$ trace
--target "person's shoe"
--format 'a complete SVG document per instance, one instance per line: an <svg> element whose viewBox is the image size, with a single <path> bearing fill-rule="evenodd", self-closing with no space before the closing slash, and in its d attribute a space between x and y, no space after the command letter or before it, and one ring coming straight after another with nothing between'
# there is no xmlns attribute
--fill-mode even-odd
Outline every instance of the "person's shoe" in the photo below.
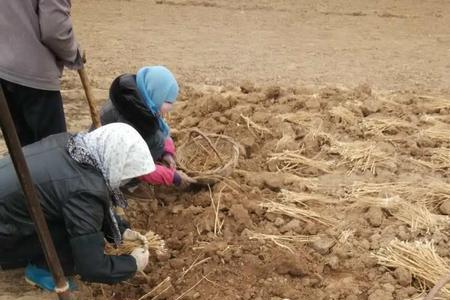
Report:
<svg viewBox="0 0 450 300"><path fill-rule="evenodd" d="M55 290L55 283L51 274L48 270L29 264L25 269L25 280L32 285L37 286L45 290L52 292ZM76 286L72 279L68 279L69 285L69 290L75 290Z"/></svg>

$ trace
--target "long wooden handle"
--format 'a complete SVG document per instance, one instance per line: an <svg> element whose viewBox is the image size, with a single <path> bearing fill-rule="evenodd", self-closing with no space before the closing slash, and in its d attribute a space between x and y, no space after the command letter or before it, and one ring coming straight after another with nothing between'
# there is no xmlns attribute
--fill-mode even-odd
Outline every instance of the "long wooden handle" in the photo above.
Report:
<svg viewBox="0 0 450 300"><path fill-rule="evenodd" d="M84 66L82 68L78 70L79 75L84 89L87 100L89 107L92 121L95 128L97 128L101 126L99 115L94 104L95 103L93 93L89 83L89 80L85 69Z"/></svg>

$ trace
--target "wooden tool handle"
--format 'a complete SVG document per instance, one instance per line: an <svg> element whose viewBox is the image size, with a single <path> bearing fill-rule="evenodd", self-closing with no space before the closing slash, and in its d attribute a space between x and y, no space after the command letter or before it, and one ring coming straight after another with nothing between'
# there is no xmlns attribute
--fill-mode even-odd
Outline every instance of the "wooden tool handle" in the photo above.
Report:
<svg viewBox="0 0 450 300"><path fill-rule="evenodd" d="M95 104L93 93L89 83L89 80L85 69L84 66L82 68L78 70L78 71L85 93L89 107L92 121L95 128L97 128L101 126L99 115L97 111L94 102Z"/></svg>

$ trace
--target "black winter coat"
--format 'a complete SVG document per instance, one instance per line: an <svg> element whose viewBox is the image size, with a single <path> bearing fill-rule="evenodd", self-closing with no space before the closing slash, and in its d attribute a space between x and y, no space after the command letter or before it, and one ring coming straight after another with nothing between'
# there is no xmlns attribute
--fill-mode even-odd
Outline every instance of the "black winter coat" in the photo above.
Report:
<svg viewBox="0 0 450 300"><path fill-rule="evenodd" d="M146 142L154 160L159 160L163 154L164 150L164 143L165 139L159 127L159 123L157 118L147 107L137 87L135 75L125 74L116 78L111 85L110 90L110 98L102 108L100 117L102 125L117 122L121 122L129 124L137 130Z"/></svg>
<svg viewBox="0 0 450 300"><path fill-rule="evenodd" d="M117 256L104 255L104 237L109 227L107 221L110 199L110 195L102 175L92 167L80 164L71 158L65 148L70 134L62 133L47 138L23 148L24 154L46 219L49 227L65 228L70 243L75 272L87 281L107 283L116 283L127 279L133 276L137 269L135 258L129 255ZM29 215L23 193L10 158L10 156L0 159L0 252L5 245L16 244L20 247L20 241L37 233Z"/></svg>

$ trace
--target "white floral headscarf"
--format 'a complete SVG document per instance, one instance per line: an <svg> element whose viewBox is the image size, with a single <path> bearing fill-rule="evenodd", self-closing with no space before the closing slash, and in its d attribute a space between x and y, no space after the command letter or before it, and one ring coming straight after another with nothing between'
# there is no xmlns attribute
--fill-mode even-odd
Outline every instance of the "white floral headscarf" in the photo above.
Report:
<svg viewBox="0 0 450 300"><path fill-rule="evenodd" d="M134 128L124 123L113 123L101 127L89 133L80 133L75 135L70 138L67 145L67 149L71 157L79 163L89 165L100 171L111 194L112 206L126 207L127 203L126 199L121 192L119 188L124 180L133 178L153 172L155 169L155 165L148 147L144 140ZM110 216L113 227L113 233L116 243L121 239L115 215L110 207Z"/></svg>

